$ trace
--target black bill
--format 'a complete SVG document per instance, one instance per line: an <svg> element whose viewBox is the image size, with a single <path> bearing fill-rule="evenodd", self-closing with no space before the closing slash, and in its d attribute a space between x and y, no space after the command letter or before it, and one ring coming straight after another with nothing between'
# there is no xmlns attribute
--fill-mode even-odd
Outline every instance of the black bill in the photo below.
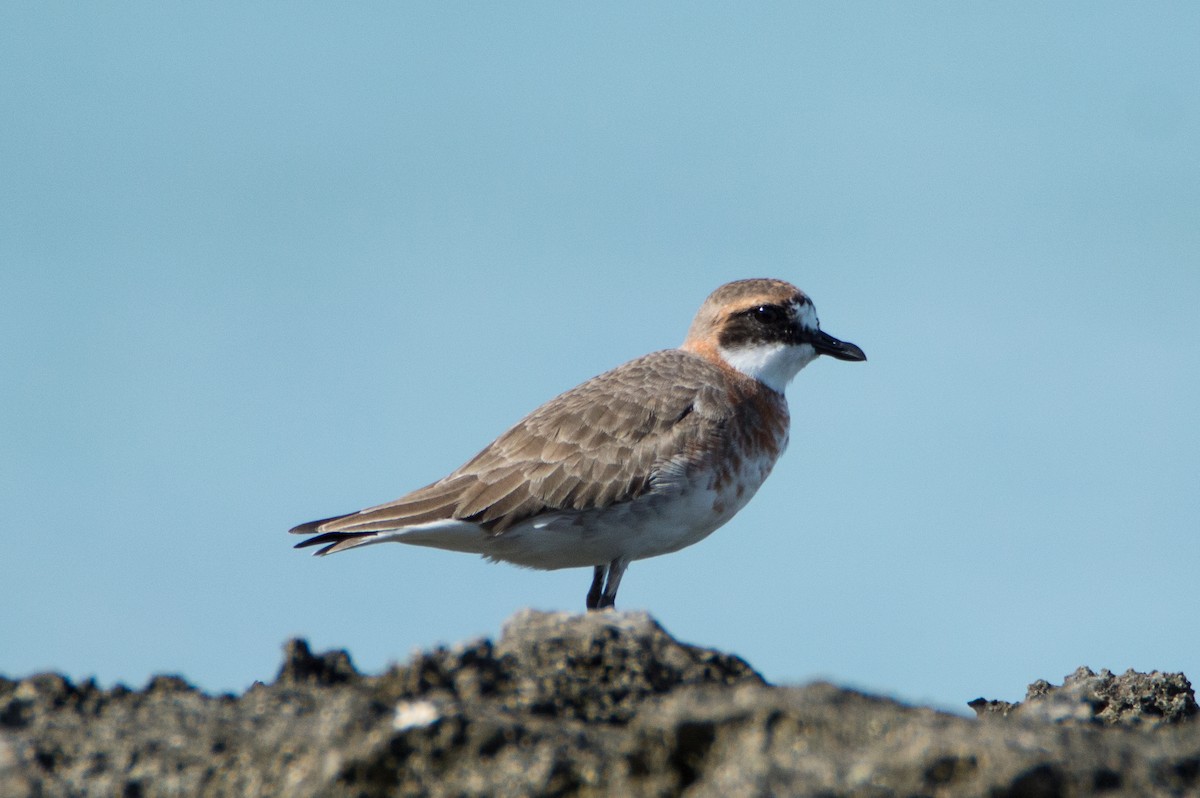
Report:
<svg viewBox="0 0 1200 798"><path fill-rule="evenodd" d="M822 331L818 330L813 337L811 342L818 354L831 356L840 360L853 361L863 361L867 359L863 350L853 343L845 342L835 338Z"/></svg>

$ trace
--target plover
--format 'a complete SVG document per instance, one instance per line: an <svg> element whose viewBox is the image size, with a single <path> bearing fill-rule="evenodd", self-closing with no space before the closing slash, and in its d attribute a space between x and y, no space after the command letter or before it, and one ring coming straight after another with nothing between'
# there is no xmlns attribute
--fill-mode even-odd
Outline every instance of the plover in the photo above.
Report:
<svg viewBox="0 0 1200 798"><path fill-rule="evenodd" d="M290 532L310 536L295 547L322 546L315 554L324 555L374 543L397 542L479 554L489 559L537 569L593 567L593 579L585 600L588 610L613 607L621 579L630 562L673 552L700 541L732 518L751 499L788 443L789 416L784 390L793 377L820 354L851 362L867 359L861 348L821 331L812 301L792 284L775 279L747 279L722 285L702 303L680 348L650 353L591 379L540 406L450 475L386 504L299 525Z"/></svg>

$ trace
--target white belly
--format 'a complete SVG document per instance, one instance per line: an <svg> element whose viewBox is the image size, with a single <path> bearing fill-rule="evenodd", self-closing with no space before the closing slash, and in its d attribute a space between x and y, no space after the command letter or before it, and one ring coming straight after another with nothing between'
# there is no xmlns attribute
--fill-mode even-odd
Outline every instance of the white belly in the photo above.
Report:
<svg viewBox="0 0 1200 798"><path fill-rule="evenodd" d="M776 458L747 460L734 477L718 487L708 474L700 474L688 480L665 485L634 500L606 508L543 515L518 524L496 536L486 538L480 552L488 558L533 568L548 569L602 565L617 559L638 560L673 552L700 541L729 520L750 500L772 469Z"/></svg>

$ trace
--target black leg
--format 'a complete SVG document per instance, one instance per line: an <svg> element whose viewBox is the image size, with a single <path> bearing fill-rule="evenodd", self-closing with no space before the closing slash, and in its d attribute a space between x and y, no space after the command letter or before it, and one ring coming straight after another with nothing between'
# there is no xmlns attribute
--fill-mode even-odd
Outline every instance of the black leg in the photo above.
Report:
<svg viewBox="0 0 1200 798"><path fill-rule="evenodd" d="M586 608L589 610L595 610L600 608L600 601L604 580L608 567L603 565L597 565L594 569L594 574L592 583L586 597Z"/></svg>
<svg viewBox="0 0 1200 798"><path fill-rule="evenodd" d="M606 583L599 601L598 609L611 608L615 606L615 598L623 575L629 561L619 558L614 560L608 565Z"/></svg>

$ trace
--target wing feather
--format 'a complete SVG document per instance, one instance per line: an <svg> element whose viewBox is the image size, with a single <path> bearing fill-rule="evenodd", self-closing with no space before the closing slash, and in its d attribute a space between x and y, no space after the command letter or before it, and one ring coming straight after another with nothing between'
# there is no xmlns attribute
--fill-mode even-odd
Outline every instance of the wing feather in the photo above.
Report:
<svg viewBox="0 0 1200 798"><path fill-rule="evenodd" d="M447 477L392 502L348 515L296 527L295 532L330 534L381 531L446 519L475 521L494 535L534 515L553 510L582 510L631 500L651 489L665 473L677 474L683 463L682 453L697 455L724 445L730 403L723 400L730 389L727 374L707 360L682 350L665 350L639 358L586 382L544 404Z"/></svg>

